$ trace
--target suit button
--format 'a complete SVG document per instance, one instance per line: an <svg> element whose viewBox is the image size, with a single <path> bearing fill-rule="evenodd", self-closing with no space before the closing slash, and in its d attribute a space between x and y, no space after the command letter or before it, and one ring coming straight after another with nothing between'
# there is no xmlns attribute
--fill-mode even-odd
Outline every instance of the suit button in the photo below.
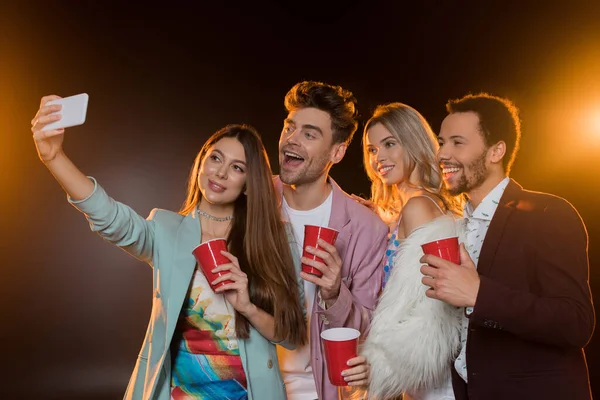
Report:
<svg viewBox="0 0 600 400"><path fill-rule="evenodd" d="M267 363L267 367L270 369L274 368L273 367L273 362L270 358Z"/></svg>

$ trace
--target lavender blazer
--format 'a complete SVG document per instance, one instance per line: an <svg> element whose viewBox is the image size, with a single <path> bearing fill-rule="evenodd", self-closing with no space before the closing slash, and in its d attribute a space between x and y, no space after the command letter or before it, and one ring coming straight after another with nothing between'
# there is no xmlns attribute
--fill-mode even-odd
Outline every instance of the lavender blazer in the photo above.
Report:
<svg viewBox="0 0 600 400"><path fill-rule="evenodd" d="M384 255L387 244L388 227L376 214L354 200L346 193L329 177L333 192L332 207L329 226L339 231L335 246L342 260L342 282L338 299L333 305L326 310L320 307L316 296L312 310L310 331L312 367L319 399L324 400L338 400L337 388L330 383L327 374L320 334L324 330L337 327L348 327L360 330L363 341L368 332L372 315L382 284ZM279 198L283 196L283 185L279 177L275 177L274 182Z"/></svg>

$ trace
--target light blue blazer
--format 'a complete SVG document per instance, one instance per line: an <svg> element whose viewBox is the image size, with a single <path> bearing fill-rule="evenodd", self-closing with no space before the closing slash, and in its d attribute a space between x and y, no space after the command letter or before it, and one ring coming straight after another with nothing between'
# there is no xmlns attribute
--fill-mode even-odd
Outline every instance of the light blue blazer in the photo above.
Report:
<svg viewBox="0 0 600 400"><path fill-rule="evenodd" d="M72 205L86 215L92 229L106 240L153 267L153 299L151 315L145 338L125 395L124 399L159 400L170 400L170 384L171 370L170 345L184 300L197 263L191 251L201 242L201 225L195 212L185 216L170 211L154 209L146 220L129 207L110 198L92 177L95 186L93 193L87 198L79 201L69 200ZM238 341L241 359L247 379L249 400L279 400L286 399L285 387L278 366L277 354L275 345L250 326L250 338ZM289 230L288 235L297 273L300 269L297 245ZM301 304L304 304L303 287L299 282L301 293ZM286 342L279 344L291 348Z"/></svg>

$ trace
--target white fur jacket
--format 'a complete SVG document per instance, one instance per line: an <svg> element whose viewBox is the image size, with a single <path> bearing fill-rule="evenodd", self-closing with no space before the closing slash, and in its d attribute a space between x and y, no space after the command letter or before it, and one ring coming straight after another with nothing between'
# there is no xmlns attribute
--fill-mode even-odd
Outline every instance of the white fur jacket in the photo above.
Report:
<svg viewBox="0 0 600 400"><path fill-rule="evenodd" d="M402 242L394 260L394 265L388 281L374 313L370 332L365 342L362 353L371 365L369 388L369 398L380 399L394 398L402 393L414 393L421 390L440 386L449 379L451 362L458 352L462 310L437 300L426 297L425 293L428 288L421 283L420 259L423 255L421 244L452 236L463 236L460 222L448 215L443 215L417 228Z"/></svg>

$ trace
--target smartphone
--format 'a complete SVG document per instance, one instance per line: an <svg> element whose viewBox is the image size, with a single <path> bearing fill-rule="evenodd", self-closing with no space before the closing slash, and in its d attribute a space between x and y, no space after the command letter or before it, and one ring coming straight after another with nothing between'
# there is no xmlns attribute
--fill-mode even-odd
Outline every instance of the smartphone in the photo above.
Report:
<svg viewBox="0 0 600 400"><path fill-rule="evenodd" d="M71 127L81 125L85 122L89 97L87 93L83 93L81 94L75 95L48 102L46 105L51 105L58 104L62 105L62 109L54 114L61 114L62 118L45 126L42 130L45 131Z"/></svg>

